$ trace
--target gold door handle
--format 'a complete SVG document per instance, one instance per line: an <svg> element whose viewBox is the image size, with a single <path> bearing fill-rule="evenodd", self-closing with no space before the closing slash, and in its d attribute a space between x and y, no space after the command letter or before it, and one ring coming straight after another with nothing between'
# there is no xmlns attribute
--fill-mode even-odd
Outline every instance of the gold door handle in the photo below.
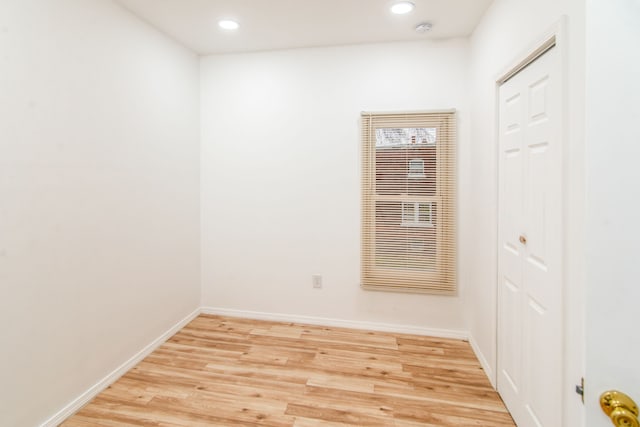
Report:
<svg viewBox="0 0 640 427"><path fill-rule="evenodd" d="M602 409L611 419L614 425L618 427L640 427L640 423L638 419L639 412L638 407L634 401L628 396L621 392L612 390L604 393L600 396L600 404Z"/></svg>
<svg viewBox="0 0 640 427"><path fill-rule="evenodd" d="M520 235L519 238L520 243L524 245L525 244L527 243L527 240L525 236L524 235Z"/></svg>

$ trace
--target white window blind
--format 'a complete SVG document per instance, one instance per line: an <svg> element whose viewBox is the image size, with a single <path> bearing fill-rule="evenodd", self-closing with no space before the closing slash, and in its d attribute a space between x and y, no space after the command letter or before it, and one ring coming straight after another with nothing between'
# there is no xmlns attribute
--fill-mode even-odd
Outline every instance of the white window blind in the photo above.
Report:
<svg viewBox="0 0 640 427"><path fill-rule="evenodd" d="M456 156L456 123L454 110L437 112L383 113L362 113L362 211L361 284L364 289L442 294L451 295L456 293Z"/></svg>

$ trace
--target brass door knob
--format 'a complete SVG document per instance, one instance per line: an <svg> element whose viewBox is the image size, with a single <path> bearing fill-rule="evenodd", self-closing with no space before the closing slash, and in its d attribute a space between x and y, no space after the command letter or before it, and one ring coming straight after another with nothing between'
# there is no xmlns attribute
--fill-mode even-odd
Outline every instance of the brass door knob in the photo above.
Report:
<svg viewBox="0 0 640 427"><path fill-rule="evenodd" d="M638 419L639 412L638 407L634 401L627 395L618 391L611 390L604 393L600 396L600 405L603 410L611 419L614 425L618 427L640 427L640 423Z"/></svg>
<svg viewBox="0 0 640 427"><path fill-rule="evenodd" d="M524 235L520 235L519 238L520 243L522 244L526 244L527 242L527 240L525 236Z"/></svg>

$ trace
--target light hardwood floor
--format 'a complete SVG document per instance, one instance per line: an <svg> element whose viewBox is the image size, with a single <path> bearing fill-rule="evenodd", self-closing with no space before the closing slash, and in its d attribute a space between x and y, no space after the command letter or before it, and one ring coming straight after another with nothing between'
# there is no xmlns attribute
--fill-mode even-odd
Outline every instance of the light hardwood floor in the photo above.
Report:
<svg viewBox="0 0 640 427"><path fill-rule="evenodd" d="M498 395L492 388L467 342L427 337L201 315L64 423L66 427L142 425L157 426L224 426L251 425L307 427L314 426L515 426Z"/></svg>

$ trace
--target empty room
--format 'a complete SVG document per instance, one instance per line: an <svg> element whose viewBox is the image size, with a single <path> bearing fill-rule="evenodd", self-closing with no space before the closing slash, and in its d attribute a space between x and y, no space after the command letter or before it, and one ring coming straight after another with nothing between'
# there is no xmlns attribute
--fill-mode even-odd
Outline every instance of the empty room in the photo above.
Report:
<svg viewBox="0 0 640 427"><path fill-rule="evenodd" d="M639 426L640 355L639 216L640 100L640 1L627 0L0 0L0 427L101 426L475 426L572 427Z"/></svg>

